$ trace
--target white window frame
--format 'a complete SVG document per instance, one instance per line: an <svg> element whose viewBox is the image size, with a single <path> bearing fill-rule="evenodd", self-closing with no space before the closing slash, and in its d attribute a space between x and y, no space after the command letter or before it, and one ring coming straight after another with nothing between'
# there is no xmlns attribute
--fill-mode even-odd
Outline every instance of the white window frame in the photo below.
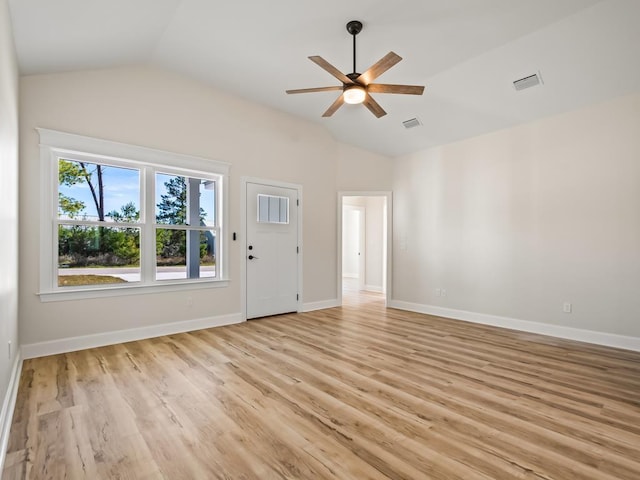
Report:
<svg viewBox="0 0 640 480"><path fill-rule="evenodd" d="M131 145L46 129L37 128L40 138L40 289L39 294L41 301L55 301L197 289L228 286L228 232L226 226L228 215L228 189L229 163ZM108 223L114 227L122 226L141 228L140 261L141 282L125 284L94 285L73 287L59 287L57 278L58 260L58 224L76 223L58 219L58 162L60 158L138 169L140 173L140 222L133 224ZM155 223L155 190L156 172L216 181L215 227L188 227L192 229L214 230L216 239L216 276L193 279L155 280L155 228L186 228L182 226L159 224ZM81 224L91 223L82 220Z"/></svg>

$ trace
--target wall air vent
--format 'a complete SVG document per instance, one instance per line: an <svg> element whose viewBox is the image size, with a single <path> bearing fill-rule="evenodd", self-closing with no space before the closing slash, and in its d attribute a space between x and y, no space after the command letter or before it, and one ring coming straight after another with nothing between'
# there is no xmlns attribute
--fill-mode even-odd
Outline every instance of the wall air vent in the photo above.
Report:
<svg viewBox="0 0 640 480"><path fill-rule="evenodd" d="M403 126L407 129L409 129L420 126L422 124L418 118L413 118L402 122Z"/></svg>
<svg viewBox="0 0 640 480"><path fill-rule="evenodd" d="M516 91L518 91L533 87L543 83L539 72L529 76L513 81L513 84Z"/></svg>

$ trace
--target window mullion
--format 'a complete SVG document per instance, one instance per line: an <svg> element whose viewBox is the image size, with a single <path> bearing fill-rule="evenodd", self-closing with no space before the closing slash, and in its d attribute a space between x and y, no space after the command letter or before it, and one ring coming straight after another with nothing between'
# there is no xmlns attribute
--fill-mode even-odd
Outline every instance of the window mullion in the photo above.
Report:
<svg viewBox="0 0 640 480"><path fill-rule="evenodd" d="M113 222L85 220L70 219L66 219L54 218L58 225L68 225L85 226L89 226L111 228L141 228L141 222Z"/></svg>
<svg viewBox="0 0 640 480"><path fill-rule="evenodd" d="M142 243L141 248L142 252L141 257L141 279L143 284L155 283L155 259L156 255L155 234L155 182L155 170L151 167L145 167L142 169L143 175L143 180L141 200L144 214L143 219Z"/></svg>

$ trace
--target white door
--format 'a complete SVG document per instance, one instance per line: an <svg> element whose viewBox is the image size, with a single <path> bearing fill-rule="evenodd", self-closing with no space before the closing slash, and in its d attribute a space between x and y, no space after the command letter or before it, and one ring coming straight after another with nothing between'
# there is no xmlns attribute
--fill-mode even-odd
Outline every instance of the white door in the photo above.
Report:
<svg viewBox="0 0 640 480"><path fill-rule="evenodd" d="M298 194L296 189L247 182L246 187L246 259L246 307L248 319L297 311L298 305Z"/></svg>

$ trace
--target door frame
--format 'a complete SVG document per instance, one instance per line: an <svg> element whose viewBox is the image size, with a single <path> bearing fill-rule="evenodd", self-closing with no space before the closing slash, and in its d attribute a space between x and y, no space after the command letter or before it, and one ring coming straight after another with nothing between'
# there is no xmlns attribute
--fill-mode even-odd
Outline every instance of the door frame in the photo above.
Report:
<svg viewBox="0 0 640 480"><path fill-rule="evenodd" d="M297 215L297 232L299 251L297 265L297 286L299 294L297 302L297 312L301 312L303 303L303 258L304 250L303 246L302 225L303 218L302 211L303 206L302 185L254 177L243 176L241 179L241 216L240 237L241 260L240 264L241 268L241 317L243 321L247 320L247 225L247 184L252 183L282 188L287 188L296 190L299 204L295 210Z"/></svg>
<svg viewBox="0 0 640 480"><path fill-rule="evenodd" d="M393 209L392 198L393 196L391 191L340 191L337 195L337 272L337 295L338 305L342 305L342 243L343 239L342 224L343 197L382 197L386 198L386 258L385 307L390 304L392 297L392 239L393 235L392 226Z"/></svg>

